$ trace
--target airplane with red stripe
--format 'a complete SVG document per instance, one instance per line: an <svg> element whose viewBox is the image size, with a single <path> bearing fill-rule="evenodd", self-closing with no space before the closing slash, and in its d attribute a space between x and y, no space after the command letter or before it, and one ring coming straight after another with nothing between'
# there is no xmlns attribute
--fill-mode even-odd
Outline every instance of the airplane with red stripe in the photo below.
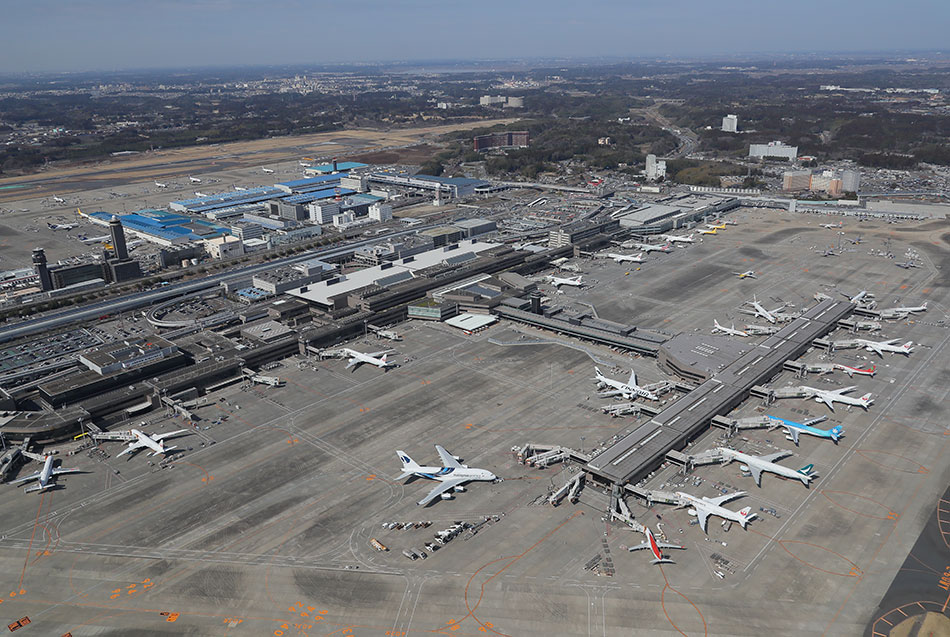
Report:
<svg viewBox="0 0 950 637"><path fill-rule="evenodd" d="M645 549L649 549L654 556L654 560L651 561L652 564L675 563L670 559L662 554L661 549L678 549L685 550L686 547L657 541L654 535L649 527L643 527L643 532L648 540L640 545L628 547L629 552Z"/></svg>

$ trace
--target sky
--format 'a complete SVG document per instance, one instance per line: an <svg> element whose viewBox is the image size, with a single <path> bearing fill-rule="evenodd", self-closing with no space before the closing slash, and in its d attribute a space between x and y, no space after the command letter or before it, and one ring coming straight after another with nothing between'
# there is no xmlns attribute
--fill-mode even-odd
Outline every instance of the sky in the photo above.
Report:
<svg viewBox="0 0 950 637"><path fill-rule="evenodd" d="M949 49L950 0L673 0L385 0L33 0L4 2L0 31L0 73L226 66L432 60L619 57L715 57L753 53L885 51Z"/></svg>

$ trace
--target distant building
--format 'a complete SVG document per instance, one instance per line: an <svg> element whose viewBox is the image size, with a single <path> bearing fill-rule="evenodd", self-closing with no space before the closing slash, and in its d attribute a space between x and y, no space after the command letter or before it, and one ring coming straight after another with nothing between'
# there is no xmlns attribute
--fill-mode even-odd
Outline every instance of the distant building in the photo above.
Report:
<svg viewBox="0 0 950 637"><path fill-rule="evenodd" d="M807 170L799 170L797 171L787 171L783 173L783 184L782 189L785 191L802 191L809 190L811 186L811 171Z"/></svg>
<svg viewBox="0 0 950 637"><path fill-rule="evenodd" d="M309 205L310 218L311 222L323 225L332 222L333 216L339 214L340 208L339 202L335 201L325 201L314 202Z"/></svg>
<svg viewBox="0 0 950 637"><path fill-rule="evenodd" d="M611 145L612 141L611 137L607 136L606 137L602 137L598 138L598 145L604 146L608 146Z"/></svg>
<svg viewBox="0 0 950 637"><path fill-rule="evenodd" d="M662 160L658 160L655 154L647 154L645 172L647 180L655 181L666 176L666 162Z"/></svg>
<svg viewBox="0 0 950 637"><path fill-rule="evenodd" d="M846 170L841 173L842 189L843 192L858 192L862 177L861 172L854 170Z"/></svg>
<svg viewBox="0 0 950 637"><path fill-rule="evenodd" d="M510 108L524 108L524 97L519 97L509 96L503 107Z"/></svg>
<svg viewBox="0 0 950 637"><path fill-rule="evenodd" d="M369 218L375 221L380 222L391 220L393 216L392 211L392 205L378 202L369 206Z"/></svg>
<svg viewBox="0 0 950 637"><path fill-rule="evenodd" d="M824 192L833 197L840 196L842 189L842 183L841 179L836 177L832 171L825 171L820 174L815 174L811 175L810 190Z"/></svg>
<svg viewBox="0 0 950 637"><path fill-rule="evenodd" d="M738 120L737 115L733 114L729 114L722 118L722 125L721 130L724 132L736 133L738 126Z"/></svg>
<svg viewBox="0 0 950 637"><path fill-rule="evenodd" d="M209 240L205 244L206 250L211 258L221 259L244 255L244 243L242 239L234 236L225 236Z"/></svg>
<svg viewBox="0 0 950 637"><path fill-rule="evenodd" d="M529 135L528 131L509 131L477 136L473 139L475 151L481 151L493 148L517 148L529 146Z"/></svg>
<svg viewBox="0 0 950 637"><path fill-rule="evenodd" d="M496 106L505 105L507 102L507 97L499 95L498 96L484 95L480 97L479 104L481 106Z"/></svg>
<svg viewBox="0 0 950 637"><path fill-rule="evenodd" d="M792 192L800 191L823 192L831 196L840 196L844 190L842 178L829 170L818 173L813 173L807 169L797 171L786 171L783 175L783 190Z"/></svg>
<svg viewBox="0 0 950 637"><path fill-rule="evenodd" d="M750 144L749 157L754 158L765 158L769 157L780 158L793 161L798 157L798 146L789 146L780 141L774 141L767 144Z"/></svg>

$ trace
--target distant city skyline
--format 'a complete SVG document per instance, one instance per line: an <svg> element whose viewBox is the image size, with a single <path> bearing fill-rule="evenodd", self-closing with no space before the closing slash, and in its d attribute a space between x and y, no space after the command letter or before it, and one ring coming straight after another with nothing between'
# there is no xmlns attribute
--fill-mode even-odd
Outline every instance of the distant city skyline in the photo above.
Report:
<svg viewBox="0 0 950 637"><path fill-rule="evenodd" d="M513 2L483 0L477 3L455 3L444 0L364 0L357 4L307 2L303 0L153 0L145 4L123 0L36 0L5 5L0 31L0 73L261 65L313 65L327 63L481 59L568 58L718 57L743 54L830 53L940 50L947 47L946 25L950 23L950 2L939 0L906 0L898 5L883 0L839 1L802 0L793 4L744 0L681 0L672 11L667 5L598 0L582 4L560 0Z"/></svg>

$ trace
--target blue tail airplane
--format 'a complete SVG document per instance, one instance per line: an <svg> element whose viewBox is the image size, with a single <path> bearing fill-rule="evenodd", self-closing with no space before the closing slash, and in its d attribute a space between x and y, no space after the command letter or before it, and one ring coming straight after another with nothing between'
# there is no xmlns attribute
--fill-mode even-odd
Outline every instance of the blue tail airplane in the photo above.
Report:
<svg viewBox="0 0 950 637"><path fill-rule="evenodd" d="M827 430L812 426L827 419L825 416L818 417L808 420L803 423L799 423L769 415L766 416L777 423L775 426L781 426L785 427L788 438L793 441L797 447L799 444L799 435L803 433L822 438L827 438L832 440L836 444L844 432L843 426L839 425Z"/></svg>

